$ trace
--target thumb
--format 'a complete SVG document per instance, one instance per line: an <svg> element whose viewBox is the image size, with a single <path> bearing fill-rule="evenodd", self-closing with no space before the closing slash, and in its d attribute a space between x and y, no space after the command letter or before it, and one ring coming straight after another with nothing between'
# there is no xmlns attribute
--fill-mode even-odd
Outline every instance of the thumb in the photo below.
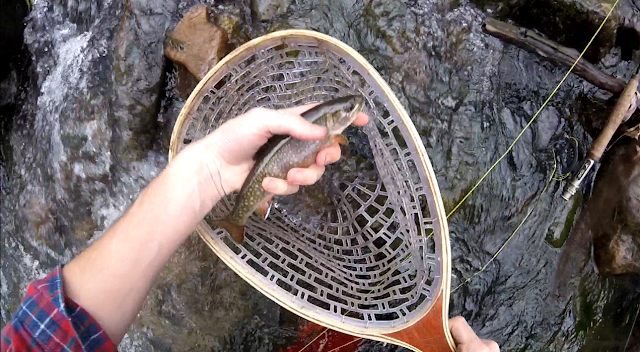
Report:
<svg viewBox="0 0 640 352"><path fill-rule="evenodd" d="M460 345L470 343L478 338L475 333L464 318L459 316L449 319L449 326L451 335L456 343L456 345Z"/></svg>
<svg viewBox="0 0 640 352"><path fill-rule="evenodd" d="M281 135L285 134L301 140L315 140L323 138L327 130L323 127L309 122L299 115L287 112L279 111L263 108L252 109L251 115L255 114L256 121L260 130L266 133L270 137L274 135Z"/></svg>

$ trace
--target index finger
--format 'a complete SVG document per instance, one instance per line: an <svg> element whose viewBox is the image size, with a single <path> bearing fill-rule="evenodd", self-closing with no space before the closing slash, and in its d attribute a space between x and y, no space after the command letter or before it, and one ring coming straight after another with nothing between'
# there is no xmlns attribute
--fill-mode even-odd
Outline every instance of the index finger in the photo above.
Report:
<svg viewBox="0 0 640 352"><path fill-rule="evenodd" d="M364 112L360 112L352 124L356 126L363 126L367 124L369 120L369 117Z"/></svg>
<svg viewBox="0 0 640 352"><path fill-rule="evenodd" d="M304 105L283 109L278 110L278 111L289 114L300 115L306 111L307 111L315 106L319 105L321 103L309 103ZM364 112L360 112L354 121L352 125L359 126L363 126L367 124L370 118Z"/></svg>
<svg viewBox="0 0 640 352"><path fill-rule="evenodd" d="M320 104L321 103L306 103L308 104L287 108L278 110L278 111L289 114L300 115L306 111Z"/></svg>

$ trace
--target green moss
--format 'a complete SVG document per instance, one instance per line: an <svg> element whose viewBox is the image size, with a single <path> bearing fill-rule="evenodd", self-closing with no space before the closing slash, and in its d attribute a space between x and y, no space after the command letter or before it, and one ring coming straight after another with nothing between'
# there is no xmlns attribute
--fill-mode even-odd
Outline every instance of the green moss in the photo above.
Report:
<svg viewBox="0 0 640 352"><path fill-rule="evenodd" d="M589 293L586 283L583 281L580 283L579 294L577 297L576 317L575 330L577 336L583 337L589 330L591 326L593 321L597 318L597 312L596 305L591 301Z"/></svg>
<svg viewBox="0 0 640 352"><path fill-rule="evenodd" d="M471 190L475 184L475 182L460 190L462 191L459 192L459 196L453 199L446 199L444 198L442 199L445 210L448 215L458 204Z"/></svg>
<svg viewBox="0 0 640 352"><path fill-rule="evenodd" d="M531 346L529 345L531 344L525 344L525 345L521 347L518 351L519 352L524 352L529 350Z"/></svg>
<svg viewBox="0 0 640 352"><path fill-rule="evenodd" d="M573 204L567 216L561 233L558 238L554 238L553 232L549 232L546 237L545 241L555 248L561 248L564 244L568 238L574 225L575 217L582 203L583 195L580 191L573 197Z"/></svg>
<svg viewBox="0 0 640 352"><path fill-rule="evenodd" d="M390 49L396 54L400 55L405 52L399 47L398 39L394 35L401 35L405 32L396 33L389 27L393 21L397 19L401 21L404 13L406 9L403 4L399 2L385 3L374 3L372 0L363 7L362 17L366 26L370 29L374 37L381 38ZM382 21L384 24L380 25Z"/></svg>

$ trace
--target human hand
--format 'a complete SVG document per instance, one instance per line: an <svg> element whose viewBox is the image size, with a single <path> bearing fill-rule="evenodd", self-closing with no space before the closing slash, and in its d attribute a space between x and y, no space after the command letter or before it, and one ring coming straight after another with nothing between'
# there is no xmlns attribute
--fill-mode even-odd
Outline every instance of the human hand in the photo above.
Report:
<svg viewBox="0 0 640 352"><path fill-rule="evenodd" d="M463 317L459 316L449 319L449 326L451 334L457 346L457 352L499 352L500 350L498 345L495 341L483 339L480 339L471 328Z"/></svg>
<svg viewBox="0 0 640 352"><path fill-rule="evenodd" d="M240 189L254 163L253 157L260 147L266 143L272 135L290 135L295 138L305 140L317 140L323 138L326 132L324 128L307 121L299 115L317 104L310 104L303 106L280 110L274 110L262 108L255 108L242 115L227 121L213 132L190 147L199 148L198 154L205 157L202 163L202 174L208 181L217 194L212 196L220 196ZM300 185L310 185L314 183L322 176L326 165L336 162L340 158L341 152L339 145L335 143L317 153L316 163L306 168L293 168L288 172L286 180L269 177L265 178L262 184L267 192L279 195L285 195L297 192ZM368 116L361 112L353 124L357 126L364 126L368 121Z"/></svg>

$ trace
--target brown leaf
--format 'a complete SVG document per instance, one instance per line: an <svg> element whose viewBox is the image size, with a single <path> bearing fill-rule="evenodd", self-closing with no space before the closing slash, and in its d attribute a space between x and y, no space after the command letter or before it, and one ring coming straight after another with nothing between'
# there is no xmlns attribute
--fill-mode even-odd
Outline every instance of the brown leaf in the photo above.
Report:
<svg viewBox="0 0 640 352"><path fill-rule="evenodd" d="M631 128L626 131L624 135L635 139L638 140L640 137L640 121L638 124Z"/></svg>

